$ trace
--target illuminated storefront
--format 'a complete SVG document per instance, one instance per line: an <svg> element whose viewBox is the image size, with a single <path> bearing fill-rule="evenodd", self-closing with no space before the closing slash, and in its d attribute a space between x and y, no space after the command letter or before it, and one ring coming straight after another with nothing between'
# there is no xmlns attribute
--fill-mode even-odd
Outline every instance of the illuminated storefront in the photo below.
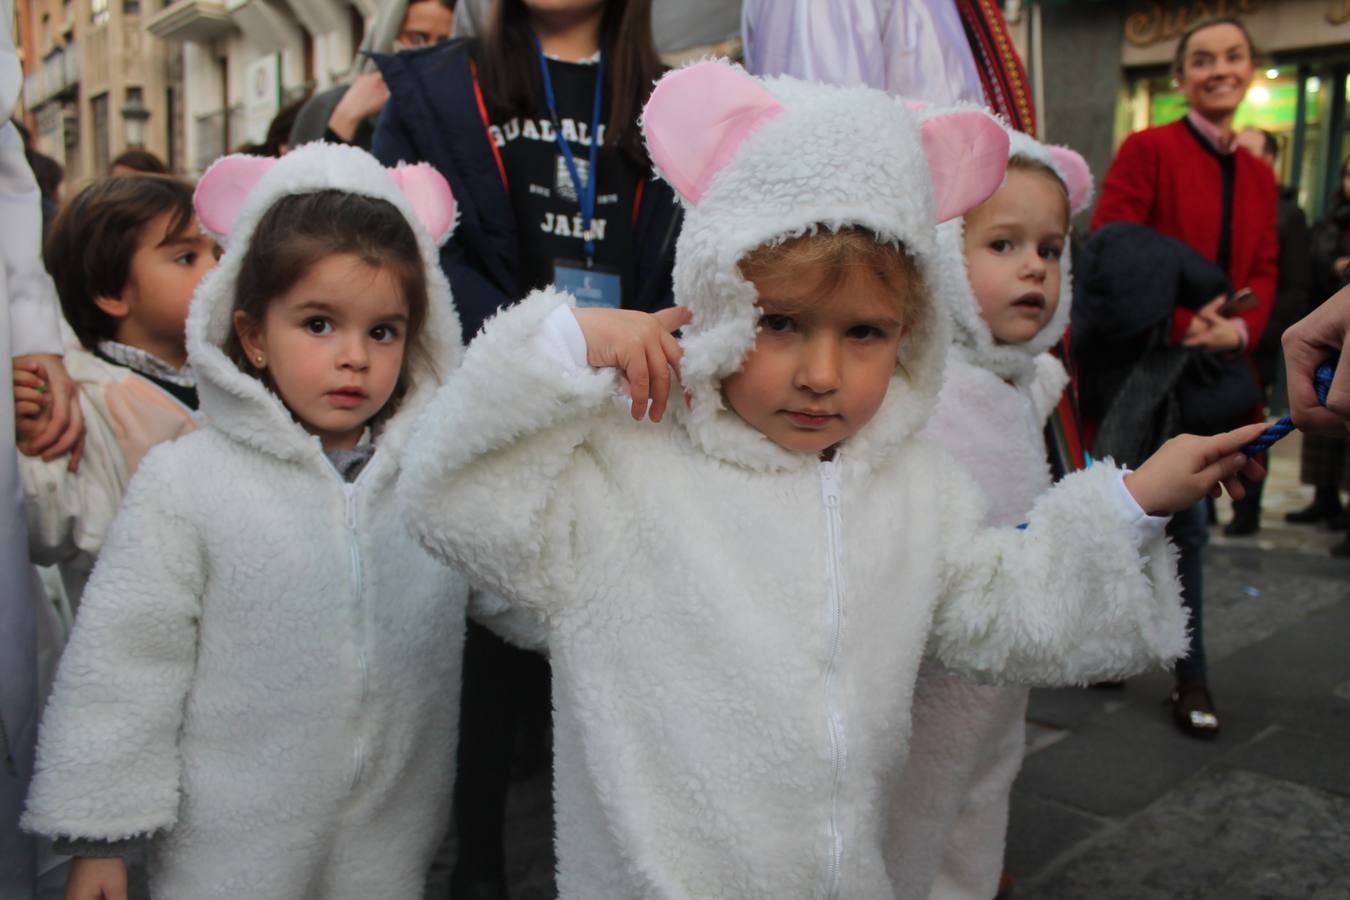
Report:
<svg viewBox="0 0 1350 900"><path fill-rule="evenodd" d="M1116 143L1131 131L1172 121L1185 114L1185 101L1174 86L1169 69L1178 38L1188 24L1207 15L1235 15L1243 21L1258 43L1258 70L1236 120L1237 127L1254 126L1272 132L1280 143L1280 179L1298 189L1300 205L1314 218L1319 218L1336 183L1340 163L1350 152L1350 119L1347 115L1347 97L1350 92L1350 0L1194 0L1167 2L1132 2L1125 17L1122 55L1127 77L1116 120Z"/></svg>

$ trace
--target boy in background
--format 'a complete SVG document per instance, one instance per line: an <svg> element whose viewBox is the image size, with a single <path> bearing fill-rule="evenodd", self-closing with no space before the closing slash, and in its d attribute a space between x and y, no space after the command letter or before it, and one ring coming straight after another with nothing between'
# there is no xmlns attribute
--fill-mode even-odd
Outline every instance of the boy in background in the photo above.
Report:
<svg viewBox="0 0 1350 900"><path fill-rule="evenodd" d="M80 343L66 352L66 366L79 387L81 407L88 427L81 466L71 473L65 459L47 461L23 454L20 459L31 558L36 564L57 566L74 609L127 485L142 457L151 447L195 429L196 387L186 364L185 327L189 302L200 279L216 262L215 244L199 230L193 213L191 188L180 180L154 175L132 175L95 182L75 196L54 222L45 250L45 263L55 283L64 316ZM28 442L44 428L50 410L47 374L39 364L15 364L14 385L19 449L26 454Z"/></svg>

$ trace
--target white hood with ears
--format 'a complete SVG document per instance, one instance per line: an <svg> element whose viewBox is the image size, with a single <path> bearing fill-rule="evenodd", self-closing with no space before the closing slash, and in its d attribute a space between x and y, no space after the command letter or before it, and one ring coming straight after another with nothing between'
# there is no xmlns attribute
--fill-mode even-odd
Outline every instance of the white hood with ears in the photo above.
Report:
<svg viewBox="0 0 1350 900"><path fill-rule="evenodd" d="M1022 344L999 344L994 338L982 316L978 302L971 287L964 251L964 219L958 218L941 225L938 230L938 252L941 258L941 297L953 324L953 339L958 349L973 364L991 371L1005 379L1020 384L1036 376L1035 358L1055 345L1068 327L1072 302L1071 246L1066 239L1061 265L1061 282L1059 303L1050 321L1030 340ZM1020 157L1043 163L1058 175L1068 194L1071 211L1074 215L1090 206L1092 198L1092 177L1084 158L1067 147L1047 145L1009 127L1009 158Z"/></svg>
<svg viewBox="0 0 1350 900"><path fill-rule="evenodd" d="M256 378L241 371L221 349L233 331L232 319L238 274L253 233L263 215L283 196L331 190L345 191L391 202L413 227L425 271L429 298L427 315L410 370L410 385L397 413L383 425L382 442L405 431L416 412L462 358L460 327L448 284L439 267L438 246L448 238L455 224L455 202L443 177L426 164L386 169L365 151L351 146L314 143L300 147L280 159L235 155L224 157L206 171L195 190L194 203L203 228L220 242L225 250L218 265L205 276L193 297L187 325L188 354L198 381L201 410L210 422L239 441L286 460L321 453L318 440L300 429L278 397Z"/></svg>
<svg viewBox="0 0 1350 900"><path fill-rule="evenodd" d="M958 216L987 198L1003 179L1007 156L1007 134L987 112L971 108L919 120L903 101L870 89L813 84L788 78L756 79L730 63L707 61L671 72L658 83L643 113L644 135L658 173L674 187L686 209L674 270L675 297L694 313L684 333L683 379L693 401L688 411L678 411L695 443L707 453L757 469L793 468L814 463L814 457L779 448L724 407L720 381L739 369L755 341L758 314L754 287L741 276L737 264L751 249L823 228L861 227L908 250L929 290L912 299L924 308L899 346L897 372L878 415L849 442L850 457L882 456L922 426L937 398L946 344L946 327L933 296L938 268L934 231L937 221Z"/></svg>

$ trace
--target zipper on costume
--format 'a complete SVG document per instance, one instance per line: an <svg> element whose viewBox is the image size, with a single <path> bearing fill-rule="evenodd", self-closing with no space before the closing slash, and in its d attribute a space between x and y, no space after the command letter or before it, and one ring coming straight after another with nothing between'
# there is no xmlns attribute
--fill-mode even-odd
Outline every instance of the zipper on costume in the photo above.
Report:
<svg viewBox="0 0 1350 900"><path fill-rule="evenodd" d="M832 898L838 895L843 853L843 837L838 818L838 802L843 780L846 755L845 729L837 695L837 664L842 642L842 611L845 589L842 560L842 524L840 510L840 481L838 460L822 460L819 470L826 520L827 554L827 627L829 631L829 655L826 668L824 690L831 759L831 781L829 827L829 850L826 898Z"/></svg>
<svg viewBox="0 0 1350 900"><path fill-rule="evenodd" d="M351 578L357 615L364 616L363 569L357 530L357 487L360 480L358 475L357 481L343 484L344 502L344 519L348 535ZM356 653L356 672L359 686L358 702L364 705L368 692L368 662L363 639L358 642ZM365 767L365 755L363 742L359 734L354 740L352 773L349 781L353 787L359 783Z"/></svg>

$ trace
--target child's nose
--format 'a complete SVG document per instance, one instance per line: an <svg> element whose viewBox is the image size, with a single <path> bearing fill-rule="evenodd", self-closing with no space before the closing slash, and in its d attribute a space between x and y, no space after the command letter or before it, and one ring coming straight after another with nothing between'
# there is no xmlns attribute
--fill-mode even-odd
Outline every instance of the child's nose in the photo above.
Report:
<svg viewBox="0 0 1350 900"><path fill-rule="evenodd" d="M840 350L838 342L824 335L810 338L804 345L799 363L796 380L797 386L815 393L827 393L838 388L840 379Z"/></svg>
<svg viewBox="0 0 1350 900"><path fill-rule="evenodd" d="M369 357L365 340L358 336L352 336L343 340L340 347L338 362L340 367L362 370L368 367Z"/></svg>
<svg viewBox="0 0 1350 900"><path fill-rule="evenodd" d="M1047 264L1045 259L1041 255L1039 251L1034 251L1027 254L1023 261L1023 269L1025 274L1029 277L1040 279L1045 277L1047 270Z"/></svg>

